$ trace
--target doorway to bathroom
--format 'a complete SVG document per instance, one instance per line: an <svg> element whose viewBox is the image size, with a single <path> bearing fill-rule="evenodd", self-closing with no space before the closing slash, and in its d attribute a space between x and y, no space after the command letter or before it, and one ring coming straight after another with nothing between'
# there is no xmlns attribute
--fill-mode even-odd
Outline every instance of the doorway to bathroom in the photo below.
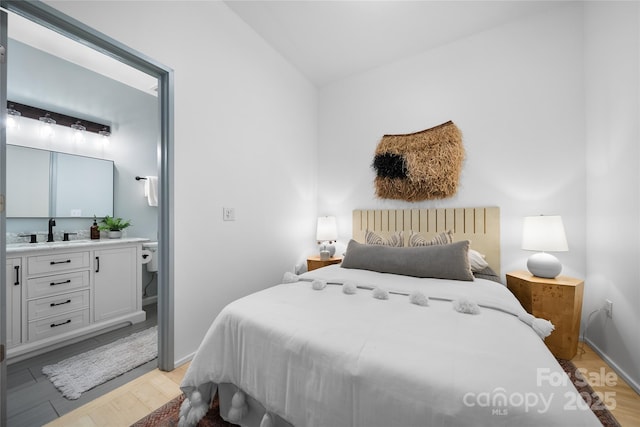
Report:
<svg viewBox="0 0 640 427"><path fill-rule="evenodd" d="M6 10L41 26L55 31L83 45L98 51L152 77L157 83L157 95L156 112L160 111L157 126L157 147L154 170L150 171L143 170L135 173L159 176L156 238L159 243L157 254L159 267L157 274L157 319L159 334L158 367L163 370L173 370L173 307L172 303L173 283L173 258L171 241L173 233L172 219L170 215L172 201L171 184L173 180L171 155L173 140L173 95L172 70L144 56L41 3L3 0L0 5ZM6 360L3 360L0 378L0 424L6 425L6 389ZM3 268L2 275L2 293L5 294L6 264L6 240L0 249L0 264ZM7 43L7 27L11 28L11 19L7 20L5 11L0 11L3 15L0 41L4 47ZM0 146L0 160L6 162L6 127L3 119ZM6 117L7 90L2 90L0 94L1 117ZM6 183L5 166L0 173L0 197L4 197ZM1 209L0 232L4 236L7 231L6 213ZM0 312L5 313L6 296L2 294ZM6 62L0 75L6 86ZM128 186L133 189L138 183L132 180ZM1 344L5 346L6 334L2 334ZM7 57L7 63L11 60L10 53ZM4 322L0 322L0 327L4 328Z"/></svg>

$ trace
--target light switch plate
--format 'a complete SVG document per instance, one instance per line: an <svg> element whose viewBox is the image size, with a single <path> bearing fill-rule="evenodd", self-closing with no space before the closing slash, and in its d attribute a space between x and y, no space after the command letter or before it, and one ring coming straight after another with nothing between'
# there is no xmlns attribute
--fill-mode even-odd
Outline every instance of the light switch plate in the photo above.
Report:
<svg viewBox="0 0 640 427"><path fill-rule="evenodd" d="M223 208L223 220L226 221L235 221L235 208L225 208L227 207Z"/></svg>

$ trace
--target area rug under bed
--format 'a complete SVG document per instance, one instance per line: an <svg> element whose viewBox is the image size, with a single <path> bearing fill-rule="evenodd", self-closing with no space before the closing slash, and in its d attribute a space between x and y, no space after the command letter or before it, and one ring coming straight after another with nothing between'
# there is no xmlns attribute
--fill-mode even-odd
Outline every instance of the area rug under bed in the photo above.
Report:
<svg viewBox="0 0 640 427"><path fill-rule="evenodd" d="M605 408L600 399L589 384L582 377L576 367L571 361L558 359L558 361L573 383L580 394L586 402L592 404L592 410L604 427L621 427L610 411ZM132 425L132 427L172 427L177 426L179 409L184 397L180 395L158 409ZM217 394L210 409L203 419L199 422L198 427L227 427L236 425L227 422L220 417Z"/></svg>
<svg viewBox="0 0 640 427"><path fill-rule="evenodd" d="M132 425L132 427L174 427L178 425L178 416L181 405L184 399L184 395L180 395ZM212 404L209 410L203 419L198 423L198 427L230 427L237 426L226 421L220 416L218 399L216 395Z"/></svg>
<svg viewBox="0 0 640 427"><path fill-rule="evenodd" d="M562 359L557 359L562 368L567 374L576 388L587 404L589 404L592 410L604 427L621 427L620 425L611 412L607 409L599 396L595 392L571 361Z"/></svg>

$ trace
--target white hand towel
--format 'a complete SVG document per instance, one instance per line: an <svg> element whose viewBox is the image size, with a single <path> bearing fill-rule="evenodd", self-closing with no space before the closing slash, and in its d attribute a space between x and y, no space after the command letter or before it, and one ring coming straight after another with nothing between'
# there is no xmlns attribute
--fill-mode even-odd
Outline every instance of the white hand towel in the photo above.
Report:
<svg viewBox="0 0 640 427"><path fill-rule="evenodd" d="M147 199L149 206L158 206L158 176L146 176L144 191L144 194Z"/></svg>

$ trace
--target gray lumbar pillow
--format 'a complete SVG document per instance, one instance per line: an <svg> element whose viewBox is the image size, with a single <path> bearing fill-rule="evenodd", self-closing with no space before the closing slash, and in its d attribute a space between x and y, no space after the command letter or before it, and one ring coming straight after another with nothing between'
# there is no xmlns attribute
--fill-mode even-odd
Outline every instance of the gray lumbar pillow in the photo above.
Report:
<svg viewBox="0 0 640 427"><path fill-rule="evenodd" d="M417 277L426 277L469 281L473 281L474 277L471 270L468 257L469 241L461 241L449 244L417 247L392 247L380 245L365 245L352 240L349 243L341 267L359 269Z"/></svg>

